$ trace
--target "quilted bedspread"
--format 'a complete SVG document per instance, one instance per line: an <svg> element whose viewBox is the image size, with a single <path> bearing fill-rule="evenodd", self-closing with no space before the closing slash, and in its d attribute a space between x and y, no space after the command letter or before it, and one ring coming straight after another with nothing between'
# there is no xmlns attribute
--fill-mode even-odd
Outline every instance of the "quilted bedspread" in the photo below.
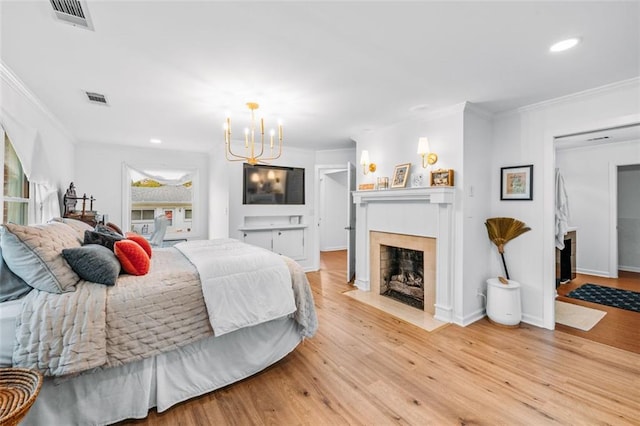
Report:
<svg viewBox="0 0 640 426"><path fill-rule="evenodd" d="M122 275L114 287L108 287L84 281L78 284L75 292L55 294L34 290L25 297L23 310L16 323L17 344L14 351L13 365L37 369L46 375L57 376L72 374L98 367L112 367L168 351L214 334L217 319L223 326L219 334L286 315L293 316L299 325L301 337L311 337L317 329L317 320L312 296L306 276L298 264L280 256L271 259L277 266L261 264L262 260L247 269L247 260L237 261L245 256L261 258L263 250L232 240L222 240L213 244L216 248L208 247L204 242L182 243L177 247L154 250L150 274L143 276ZM217 304L205 298L225 297L227 302L234 299L234 292L227 287L235 287L239 281L251 286L259 282L262 291L269 292L269 287L274 286L272 301L263 299L261 292L246 305L248 292L240 286L237 298L245 302L235 304L239 312L222 311L211 315L207 308ZM212 291L203 288L202 284L223 287ZM285 271L284 282L273 282L273 278L281 275ZM187 247L192 244L196 245L195 254ZM203 265L198 265L205 261L207 250L210 258ZM260 305L257 313L248 311L256 309L256 302ZM269 272L260 273L264 265ZM220 264L209 268L208 263ZM283 293L288 300L281 300ZM201 280L203 270L206 278Z"/></svg>

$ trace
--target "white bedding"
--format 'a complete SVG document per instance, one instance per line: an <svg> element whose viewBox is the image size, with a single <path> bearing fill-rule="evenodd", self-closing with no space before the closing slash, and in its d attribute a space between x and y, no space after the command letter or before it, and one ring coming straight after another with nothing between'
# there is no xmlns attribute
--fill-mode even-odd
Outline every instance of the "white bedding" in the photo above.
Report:
<svg viewBox="0 0 640 426"><path fill-rule="evenodd" d="M218 239L212 240L192 241L178 244L173 247L181 251L197 268L210 321L216 337L241 328L254 325L291 314L296 310L290 272L283 258L273 252L232 239Z"/></svg>
<svg viewBox="0 0 640 426"><path fill-rule="evenodd" d="M111 424L125 419L146 417L150 408L156 407L159 413L178 403L223 387L257 373L281 359L295 349L302 339L298 330L298 324L292 318L281 318L252 327L241 329L220 337L211 337L154 357L117 367L102 369L67 379L47 378L36 401L21 425L98 425Z"/></svg>
<svg viewBox="0 0 640 426"><path fill-rule="evenodd" d="M22 310L23 299L19 299L0 303L0 367L10 367L12 364L12 358L15 341L15 326L16 318Z"/></svg>

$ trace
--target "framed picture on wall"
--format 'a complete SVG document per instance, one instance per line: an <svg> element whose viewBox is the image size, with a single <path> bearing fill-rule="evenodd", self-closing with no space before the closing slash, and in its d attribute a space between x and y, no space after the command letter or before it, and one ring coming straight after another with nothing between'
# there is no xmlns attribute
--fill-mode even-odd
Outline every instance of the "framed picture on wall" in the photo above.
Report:
<svg viewBox="0 0 640 426"><path fill-rule="evenodd" d="M533 165L523 165L525 166L501 167L501 186L500 200L533 200Z"/></svg>
<svg viewBox="0 0 640 426"><path fill-rule="evenodd" d="M394 172L391 184L391 188L405 188L410 169L411 163L405 163L407 164L402 164L395 166Z"/></svg>

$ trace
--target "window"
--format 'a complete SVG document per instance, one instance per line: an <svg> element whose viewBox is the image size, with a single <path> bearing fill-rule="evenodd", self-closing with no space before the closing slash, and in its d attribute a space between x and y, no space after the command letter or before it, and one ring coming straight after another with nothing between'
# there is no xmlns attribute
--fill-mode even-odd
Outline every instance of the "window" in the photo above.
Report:
<svg viewBox="0 0 640 426"><path fill-rule="evenodd" d="M29 182L25 174L20 161L7 135L5 133L4 142L4 153L3 157L4 161L3 186L3 204L2 223L6 223L27 224L28 220L29 188Z"/></svg>
<svg viewBox="0 0 640 426"><path fill-rule="evenodd" d="M129 182L123 190L123 207L123 225L129 230L144 234L149 234L153 232L155 227L154 218L163 215L170 221L167 230L167 238L188 238L194 234L195 224L198 220L197 197L195 190L198 185L198 175L197 170L185 170L167 169L158 167L150 168L136 168L125 165L125 182ZM194 223L193 210L197 210Z"/></svg>

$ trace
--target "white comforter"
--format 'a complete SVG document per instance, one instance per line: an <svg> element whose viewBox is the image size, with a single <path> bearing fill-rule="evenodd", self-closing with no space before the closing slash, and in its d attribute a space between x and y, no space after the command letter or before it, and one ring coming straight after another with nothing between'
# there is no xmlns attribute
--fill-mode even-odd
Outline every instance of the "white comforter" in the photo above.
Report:
<svg viewBox="0 0 640 426"><path fill-rule="evenodd" d="M317 320L308 281L299 265L272 253L234 240L217 240L178 244L184 256L174 248L158 250L152 258L152 268L149 275L144 277L122 276L113 288L86 282L79 284L75 293L53 294L34 290L24 299L23 310L17 321L13 365L41 370L46 375L67 375L93 368L114 366L171 350L213 334L220 335L236 329L292 314L298 323L301 337L311 337L317 329Z"/></svg>
<svg viewBox="0 0 640 426"><path fill-rule="evenodd" d="M195 265L200 275L202 289L212 327L216 337L244 327L255 325L293 313L296 309L289 270L283 258L277 254L261 248L230 239L220 239L182 243L175 246ZM212 257L221 261L211 262Z"/></svg>

